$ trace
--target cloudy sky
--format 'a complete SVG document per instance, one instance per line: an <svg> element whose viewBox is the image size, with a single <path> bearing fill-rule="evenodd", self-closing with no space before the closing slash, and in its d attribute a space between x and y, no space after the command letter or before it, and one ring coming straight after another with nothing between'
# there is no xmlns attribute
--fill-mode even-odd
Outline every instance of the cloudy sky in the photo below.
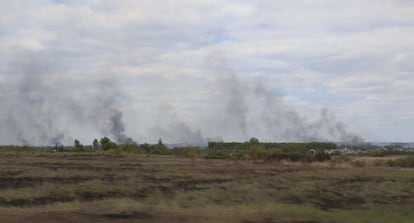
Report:
<svg viewBox="0 0 414 223"><path fill-rule="evenodd" d="M88 145L94 139L106 135L118 141L155 142L159 137L168 143L203 143L206 139L245 140L253 136L265 141L300 141L317 140L338 141L355 140L376 141L414 141L414 2L409 0L336 0L247 1L213 0L206 1L134 0L40 0L34 1L0 0L0 144L71 144L76 138Z"/></svg>

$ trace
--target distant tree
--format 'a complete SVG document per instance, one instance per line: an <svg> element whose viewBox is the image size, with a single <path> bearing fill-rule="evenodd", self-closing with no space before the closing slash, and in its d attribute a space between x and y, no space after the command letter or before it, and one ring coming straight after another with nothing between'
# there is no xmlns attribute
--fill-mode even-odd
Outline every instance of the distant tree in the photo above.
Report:
<svg viewBox="0 0 414 223"><path fill-rule="evenodd" d="M321 162L327 160L328 160L332 157L331 156L330 154L325 152L325 151L321 149L317 149L316 151L315 149L315 152L313 156L313 160Z"/></svg>
<svg viewBox="0 0 414 223"><path fill-rule="evenodd" d="M95 138L93 141L93 148L96 150L100 148L100 145L97 139Z"/></svg>
<svg viewBox="0 0 414 223"><path fill-rule="evenodd" d="M159 145L163 145L162 139L160 137L157 144Z"/></svg>
<svg viewBox="0 0 414 223"><path fill-rule="evenodd" d="M100 139L100 143L102 150L106 150L113 149L117 147L117 144L109 139L108 137L104 137Z"/></svg>
<svg viewBox="0 0 414 223"><path fill-rule="evenodd" d="M267 157L267 151L263 143L260 143L258 139L254 137L252 137L248 140L250 141L247 143L248 152L250 157L249 158L253 160L260 160L264 161ZM235 154L236 157L242 158L244 155L240 153L239 154Z"/></svg>
<svg viewBox="0 0 414 223"><path fill-rule="evenodd" d="M74 148L78 150L82 150L84 148L82 144L81 144L79 140L75 139L74 142Z"/></svg>
<svg viewBox="0 0 414 223"><path fill-rule="evenodd" d="M251 139L250 137L249 144L259 144L260 143L258 139L254 137L252 137Z"/></svg>
<svg viewBox="0 0 414 223"><path fill-rule="evenodd" d="M76 139L74 141L74 147L79 147L80 145L80 141Z"/></svg>
<svg viewBox="0 0 414 223"><path fill-rule="evenodd" d="M155 145L155 148L154 153L157 154L166 154L168 151L167 147L163 144L161 137L158 141L157 145Z"/></svg>
<svg viewBox="0 0 414 223"><path fill-rule="evenodd" d="M140 149L141 149L146 153L150 153L151 151L151 145L147 143L143 143L145 144L140 145Z"/></svg>

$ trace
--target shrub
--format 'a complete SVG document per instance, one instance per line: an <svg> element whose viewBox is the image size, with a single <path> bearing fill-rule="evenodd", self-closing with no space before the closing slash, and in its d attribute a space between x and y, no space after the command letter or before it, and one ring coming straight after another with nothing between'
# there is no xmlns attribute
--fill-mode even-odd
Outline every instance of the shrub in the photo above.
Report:
<svg viewBox="0 0 414 223"><path fill-rule="evenodd" d="M386 166L387 162L384 160L383 160L378 159L374 160L373 164L375 165L373 166Z"/></svg>
<svg viewBox="0 0 414 223"><path fill-rule="evenodd" d="M351 165L354 167L365 167L366 165L366 163L362 161L358 160L354 160L356 161L351 161Z"/></svg>
<svg viewBox="0 0 414 223"><path fill-rule="evenodd" d="M251 157L254 160L266 160L268 157L268 153L265 148L262 144L253 144L249 146L249 149Z"/></svg>
<svg viewBox="0 0 414 223"><path fill-rule="evenodd" d="M320 162L331 159L331 158L330 154L324 152L326 151L318 149L317 148L315 155L314 153L313 159L314 161L318 161Z"/></svg>
<svg viewBox="0 0 414 223"><path fill-rule="evenodd" d="M219 150L213 149L215 150L209 149L208 149L205 154L203 158L208 159L228 159L232 158L232 156L230 152L225 150Z"/></svg>
<svg viewBox="0 0 414 223"><path fill-rule="evenodd" d="M106 150L115 149L117 146L117 144L109 139L108 137L104 137L100 139L100 143L102 148L102 150Z"/></svg>
<svg viewBox="0 0 414 223"><path fill-rule="evenodd" d="M201 150L200 148L196 147L182 147L180 148L176 148L172 149L172 154L175 154L173 155L189 158L194 158L198 156L200 154Z"/></svg>
<svg viewBox="0 0 414 223"><path fill-rule="evenodd" d="M332 156L329 162L329 165L332 167L337 165L338 164L347 163L351 161L351 160L348 156L344 155L339 155L335 156Z"/></svg>
<svg viewBox="0 0 414 223"><path fill-rule="evenodd" d="M127 153L140 154L144 152L139 148L139 146L135 144L122 144L124 145L120 145L120 150L123 152Z"/></svg>
<svg viewBox="0 0 414 223"><path fill-rule="evenodd" d="M407 157L394 160L389 160L388 163L389 166L398 167L414 168L414 156L407 156Z"/></svg>

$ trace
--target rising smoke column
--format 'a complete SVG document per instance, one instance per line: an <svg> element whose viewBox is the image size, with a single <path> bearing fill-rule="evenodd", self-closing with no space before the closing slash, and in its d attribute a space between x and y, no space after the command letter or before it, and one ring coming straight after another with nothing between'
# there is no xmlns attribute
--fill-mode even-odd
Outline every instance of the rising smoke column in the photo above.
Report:
<svg viewBox="0 0 414 223"><path fill-rule="evenodd" d="M161 137L165 142L171 142L184 144L194 146L206 146L207 143L203 136L201 131L190 126L183 119L179 118L177 114L174 110L174 107L168 104L163 104L158 107L156 114L157 120L155 121L155 125L151 129L151 134L155 136Z"/></svg>
<svg viewBox="0 0 414 223"><path fill-rule="evenodd" d="M244 88L236 76L232 72L223 80L224 84L228 89L226 112L228 113L228 120L234 121L241 132L243 137L247 137L248 128L247 119L248 107L246 104L246 96L244 92Z"/></svg>
<svg viewBox="0 0 414 223"><path fill-rule="evenodd" d="M122 95L122 91L115 79L97 81L97 87L92 95L85 95L89 104L86 106L80 103L76 98L72 96L73 92L81 89L76 88L68 90L63 87L65 78L58 73L59 67L56 61L52 61L40 53L23 51L16 54L11 60L8 68L19 77L14 91L11 94L9 101L4 103L8 105L7 117L3 121L0 126L7 135L15 139L14 143L26 145L47 145L70 144L73 142L73 137L68 134L69 130L65 130L67 123L73 126L93 128L102 134L112 137L117 143L136 143L125 132L125 125L123 121L123 113L121 109L120 102Z"/></svg>
<svg viewBox="0 0 414 223"><path fill-rule="evenodd" d="M245 82L231 70L224 53L219 53L215 52L207 57L207 63L211 66L210 70L217 74L216 81L224 97L213 100L222 100L226 108L222 111L223 121L216 124L233 128L227 129L222 134L228 136L227 132L231 131L239 133L239 138L247 139L251 136L259 136L265 134L272 141L340 141L352 143L359 143L364 141L361 137L348 131L345 124L336 120L334 115L327 109L321 109L319 116L316 121L310 121L295 110L293 106L287 103L284 96L268 88L264 85L265 81L259 78L253 79L247 77Z"/></svg>
<svg viewBox="0 0 414 223"><path fill-rule="evenodd" d="M88 112L88 119L93 125L97 127L100 132L113 138L117 143L128 144L135 144L136 142L130 137L126 135L125 130L125 125L123 119L123 112L120 110L121 106L121 101L123 97L122 90L119 85L116 79L106 79L98 82L96 86L97 92L98 92L94 99L94 104Z"/></svg>
<svg viewBox="0 0 414 223"><path fill-rule="evenodd" d="M220 118L216 124L221 131L225 131L225 134L237 139L242 140L248 138L248 130L249 128L247 120L249 111L249 107L247 105L247 101L248 93L245 85L237 76L230 67L225 53L219 51L209 54L206 58L206 64L207 72L215 78L216 85L221 96L213 98L213 101L221 101L217 103L225 106L221 108L218 108L219 112L218 114L212 114L220 116Z"/></svg>
<svg viewBox="0 0 414 223"><path fill-rule="evenodd" d="M39 60L36 55L26 54L22 54L23 60L15 62L15 68L22 77L15 89L17 90L13 95L12 104L10 104L7 117L5 124L19 144L25 145L29 144L42 145L40 144L58 145L69 138L65 136L65 131L57 126L62 121L59 110L60 103L58 95L54 88L48 84L48 80L45 75L51 72L52 67L47 61Z"/></svg>
<svg viewBox="0 0 414 223"><path fill-rule="evenodd" d="M317 121L310 121L304 117L303 117L288 104L286 104L281 96L268 89L262 85L259 84L255 86L256 91L255 92L257 98L262 98L264 105L261 112L262 122L271 133L275 132L290 141L305 141L303 142L312 141L340 141L352 143L360 143L364 141L361 137L348 131L344 123L337 121L334 115L326 108L321 109Z"/></svg>
<svg viewBox="0 0 414 223"><path fill-rule="evenodd" d="M135 143L133 139L126 134L122 101L125 101L123 90L116 78L103 78L99 80L91 80L95 85L84 98L88 105L80 104L76 97L72 97L73 92L61 87L66 78L59 76L55 63L45 59L33 53L28 56L20 56L11 66L19 71L20 80L10 101L6 120L1 126L21 144L52 145L63 143L73 143L73 138L65 128L65 124L83 127L86 126L114 139L117 143ZM215 126L213 131L209 132L211 136L219 136L224 139L246 140L252 136L260 137L264 134L268 140L277 141L332 141L361 142L362 138L348 131L345 124L336 120L333 114L326 109L322 109L316 121L311 121L301 115L293 106L288 103L283 95L276 93L264 85L265 80L248 78L242 79L232 69L223 53L217 52L206 60L209 67L208 72L215 78L216 93L212 99L218 107L211 109L215 112L210 115L217 117L198 121L204 125ZM205 132L202 133L203 125L197 127L189 125L187 121L172 110L167 110L160 112L161 121L153 128L149 130L152 137L161 137L167 141L200 145L206 145ZM71 89L75 91L84 89Z"/></svg>

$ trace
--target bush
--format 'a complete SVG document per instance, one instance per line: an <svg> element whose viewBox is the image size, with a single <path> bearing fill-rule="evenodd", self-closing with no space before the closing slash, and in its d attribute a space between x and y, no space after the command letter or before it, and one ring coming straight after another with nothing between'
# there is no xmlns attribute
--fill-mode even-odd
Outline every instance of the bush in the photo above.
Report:
<svg viewBox="0 0 414 223"><path fill-rule="evenodd" d="M407 156L407 157L394 160L390 160L388 161L388 165L394 167L399 167L414 168L414 156Z"/></svg>
<svg viewBox="0 0 414 223"><path fill-rule="evenodd" d="M325 149L332 149L336 148L336 145L332 143L321 143L317 142L307 143L261 143L256 138L252 138L249 142L240 143L234 142L229 143L219 142L209 142L208 148L205 152L204 158L211 159L227 159L229 158L235 160L255 160L266 161L277 160L275 161L287 160L293 162L302 162L323 161L331 159L330 155L324 152ZM309 149L314 149L318 152L314 155L309 153Z"/></svg>
<svg viewBox="0 0 414 223"><path fill-rule="evenodd" d="M205 154L203 158L206 159L229 159L233 157L229 151L221 150L215 150L208 149Z"/></svg>
<svg viewBox="0 0 414 223"><path fill-rule="evenodd" d="M378 167L379 166L386 166L387 164L388 163L384 160L376 159L375 161L374 159L373 165Z"/></svg>
<svg viewBox="0 0 414 223"><path fill-rule="evenodd" d="M177 156L189 158L193 158L197 157L200 153L201 151L201 149L197 147L182 147L180 148L176 148L172 149L172 154L176 155Z"/></svg>
<svg viewBox="0 0 414 223"><path fill-rule="evenodd" d="M144 151L141 150L138 145L134 144L122 144L124 145L120 145L120 149L122 152L129 153L138 154L142 154Z"/></svg>
<svg viewBox="0 0 414 223"><path fill-rule="evenodd" d="M251 154L251 159L258 161L259 160L263 160L261 161L268 159L268 153L264 146L261 144L253 144L249 146L250 156Z"/></svg>
<svg viewBox="0 0 414 223"><path fill-rule="evenodd" d="M354 160L356 161L351 161L351 165L354 167L365 167L366 165L366 163L362 161L358 160Z"/></svg>
<svg viewBox="0 0 414 223"><path fill-rule="evenodd" d="M318 161L320 162L331 159L331 158L330 154L324 152L326 151L319 149L317 149L315 154L314 155L312 160L314 161Z"/></svg>
<svg viewBox="0 0 414 223"><path fill-rule="evenodd" d="M338 164L347 163L351 161L351 160L348 156L344 155L338 155L336 156L332 156L332 157L329 162L329 165L332 167L337 165Z"/></svg>
<svg viewBox="0 0 414 223"><path fill-rule="evenodd" d="M104 137L100 139L100 144L103 151L104 149L104 151L117 148L117 144L109 139L108 137Z"/></svg>

